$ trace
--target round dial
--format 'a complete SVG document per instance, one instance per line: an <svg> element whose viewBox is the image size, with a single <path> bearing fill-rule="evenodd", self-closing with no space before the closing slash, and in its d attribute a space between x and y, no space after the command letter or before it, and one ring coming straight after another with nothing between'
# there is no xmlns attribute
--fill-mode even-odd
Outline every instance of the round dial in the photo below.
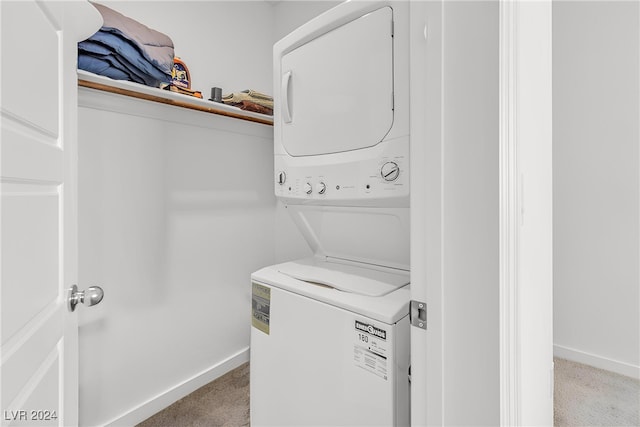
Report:
<svg viewBox="0 0 640 427"><path fill-rule="evenodd" d="M385 181L393 181L397 179L400 173L400 169L396 162L386 162L381 169L381 175Z"/></svg>
<svg viewBox="0 0 640 427"><path fill-rule="evenodd" d="M286 173L283 171L279 171L276 175L276 181L279 185L283 185L286 181Z"/></svg>
<svg viewBox="0 0 640 427"><path fill-rule="evenodd" d="M310 183L306 183L304 186L304 192L307 194L311 194L312 192L312 187Z"/></svg>
<svg viewBox="0 0 640 427"><path fill-rule="evenodd" d="M325 183L321 182L320 182L316 184L316 192L319 194L324 194L326 190L326 186Z"/></svg>

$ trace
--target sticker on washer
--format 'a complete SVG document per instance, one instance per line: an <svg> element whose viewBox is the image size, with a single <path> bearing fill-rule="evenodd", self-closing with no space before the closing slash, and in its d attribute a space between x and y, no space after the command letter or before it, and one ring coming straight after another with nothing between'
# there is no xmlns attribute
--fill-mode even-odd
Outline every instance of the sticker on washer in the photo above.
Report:
<svg viewBox="0 0 640 427"><path fill-rule="evenodd" d="M387 369L388 359L388 354L387 333L385 330L363 321L355 320L354 359L355 365L364 369L386 380L388 379L388 373Z"/></svg>
<svg viewBox="0 0 640 427"><path fill-rule="evenodd" d="M269 335L270 331L269 324L270 326L270 288L254 282L252 282L252 326L261 331Z"/></svg>

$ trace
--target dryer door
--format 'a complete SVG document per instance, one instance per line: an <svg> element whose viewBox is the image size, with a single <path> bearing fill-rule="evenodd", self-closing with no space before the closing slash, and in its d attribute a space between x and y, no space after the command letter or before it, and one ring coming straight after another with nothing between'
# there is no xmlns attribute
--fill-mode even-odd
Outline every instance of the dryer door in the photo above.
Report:
<svg viewBox="0 0 640 427"><path fill-rule="evenodd" d="M281 94L282 144L291 156L302 156L341 152L374 146L383 140L393 124L393 13L391 7L383 7L320 36L284 55L281 60Z"/></svg>

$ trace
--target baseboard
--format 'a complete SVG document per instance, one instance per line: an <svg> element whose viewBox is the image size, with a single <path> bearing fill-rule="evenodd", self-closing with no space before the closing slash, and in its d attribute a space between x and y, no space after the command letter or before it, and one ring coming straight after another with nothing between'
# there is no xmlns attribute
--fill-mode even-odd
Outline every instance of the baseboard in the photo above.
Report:
<svg viewBox="0 0 640 427"><path fill-rule="evenodd" d="M105 424L107 427L113 427L134 426L150 417L180 399L244 363L249 361L249 346L237 353L181 383L171 388Z"/></svg>
<svg viewBox="0 0 640 427"><path fill-rule="evenodd" d="M591 366L637 379L640 379L640 366L638 366L596 355L570 348L554 344L554 356Z"/></svg>

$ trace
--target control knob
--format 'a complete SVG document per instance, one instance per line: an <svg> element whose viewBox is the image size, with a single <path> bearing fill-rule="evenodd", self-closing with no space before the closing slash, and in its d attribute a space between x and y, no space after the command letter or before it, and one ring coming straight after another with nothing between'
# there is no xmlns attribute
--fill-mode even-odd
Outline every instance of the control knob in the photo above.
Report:
<svg viewBox="0 0 640 427"><path fill-rule="evenodd" d="M286 181L286 173L283 171L279 171L276 176L276 180L279 185L283 185Z"/></svg>
<svg viewBox="0 0 640 427"><path fill-rule="evenodd" d="M310 183L306 183L304 186L304 192L307 194L311 194L312 192L312 187Z"/></svg>
<svg viewBox="0 0 640 427"><path fill-rule="evenodd" d="M324 194L326 190L326 186L325 183L321 182L320 181L317 185L316 183L316 192L319 194Z"/></svg>
<svg viewBox="0 0 640 427"><path fill-rule="evenodd" d="M384 180L389 182L394 181L399 177L400 169L396 162L386 162L381 169L381 175Z"/></svg>

